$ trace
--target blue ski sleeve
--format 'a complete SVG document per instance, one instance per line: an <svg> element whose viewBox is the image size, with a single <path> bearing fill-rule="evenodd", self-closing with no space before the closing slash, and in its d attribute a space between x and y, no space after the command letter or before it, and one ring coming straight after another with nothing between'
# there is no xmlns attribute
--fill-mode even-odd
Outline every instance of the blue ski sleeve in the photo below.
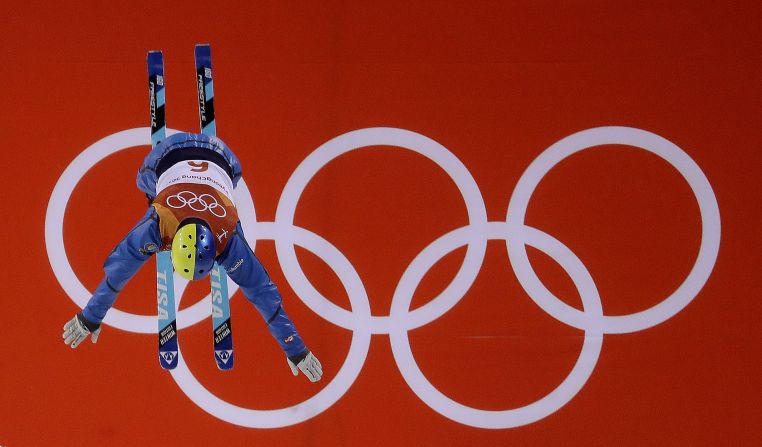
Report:
<svg viewBox="0 0 762 447"><path fill-rule="evenodd" d="M306 348L294 325L284 311L281 296L276 286L271 280L265 269L253 252L245 239L240 221L224 253L221 254L219 261L231 279L239 285L247 298L256 308L266 322L270 333L277 341L288 356L294 356L303 352Z"/></svg>
<svg viewBox="0 0 762 447"><path fill-rule="evenodd" d="M121 290L152 254L159 250L161 243L158 221L158 217L153 207L149 207L146 213L138 223L114 249L104 263L105 276L83 310L84 317L92 323L100 324L107 312L112 306Z"/></svg>

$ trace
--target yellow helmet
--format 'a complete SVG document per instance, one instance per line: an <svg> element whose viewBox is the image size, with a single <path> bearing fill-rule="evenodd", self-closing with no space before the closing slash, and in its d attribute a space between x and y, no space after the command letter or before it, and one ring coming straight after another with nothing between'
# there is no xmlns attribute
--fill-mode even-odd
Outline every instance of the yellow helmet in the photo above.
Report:
<svg viewBox="0 0 762 447"><path fill-rule="evenodd" d="M199 280L209 274L215 262L216 246L213 234L206 223L199 219L192 219L185 222L179 227L172 241L171 256L175 271L188 280Z"/></svg>

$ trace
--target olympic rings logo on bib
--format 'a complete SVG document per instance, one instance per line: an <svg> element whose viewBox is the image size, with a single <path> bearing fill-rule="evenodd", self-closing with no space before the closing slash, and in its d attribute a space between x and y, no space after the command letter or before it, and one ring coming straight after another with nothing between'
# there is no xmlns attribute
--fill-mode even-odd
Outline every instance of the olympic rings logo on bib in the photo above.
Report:
<svg viewBox="0 0 762 447"><path fill-rule="evenodd" d="M288 180L278 204L274 222L256 222L253 203L243 178L234 192L245 233L266 240L274 240L278 258L289 285L308 308L327 321L352 332L352 341L346 359L330 382L315 395L291 407L267 410L245 408L226 402L212 393L192 374L180 351L178 367L170 373L182 391L205 412L230 423L250 428L275 428L297 424L316 416L333 406L351 387L363 368L373 334L388 334L395 362L409 388L432 410L458 423L475 427L501 429L522 426L543 419L566 405L584 386L596 366L606 334L630 333L652 327L676 315L696 297L710 276L718 255L721 231L720 216L716 196L701 169L682 149L659 135L641 129L611 126L587 129L565 137L543 151L522 174L510 199L505 221L488 221L485 202L473 176L455 155L439 143L423 135L399 128L370 128L351 131L324 143L302 161ZM628 145L653 153L672 165L686 180L698 204L701 218L701 243L693 268L673 293L651 308L628 315L605 316L597 286L583 262L566 246L551 235L523 223L529 202L541 179L562 160L578 152L601 145ZM556 320L585 332L579 358L566 378L550 393L525 407L503 410L486 410L469 407L446 396L425 377L414 358L407 332L438 319L464 298L481 270L488 240L504 240L513 271L530 299ZM434 238L409 264L395 287L389 316L372 316L369 296L357 270L338 248L318 234L294 224L296 208L304 189L320 169L341 155L370 146L391 146L411 150L431 160L447 173L463 196L469 224ZM45 226L46 248L56 278L73 301L83 308L91 294L74 274L65 252L62 231L66 205L78 181L100 160L125 148L150 144L149 128L136 128L110 135L87 148L68 166L59 179L49 200ZM527 245L544 252L566 271L581 296L582 310L567 305L544 286L528 260ZM307 278L298 261L294 247L300 246L322 259L338 277L349 298L351 310L344 309L322 296ZM466 251L462 265L449 285L437 296L421 307L410 310L413 294L428 271L444 256L465 245ZM155 333L155 316L133 315L115 308L109 311L104 323L135 333ZM178 313L179 328L187 327L208 316L209 296ZM175 206L197 206L214 213L215 206L202 197L177 194ZM187 282L174 278L179 307ZM230 281L231 297L238 288ZM253 249L257 240L249 239Z"/></svg>
<svg viewBox="0 0 762 447"><path fill-rule="evenodd" d="M214 196L205 193L198 196L194 192L186 190L167 197L166 202L167 206L172 208L179 209L187 206L194 211L201 212L208 211L215 216L221 218L226 217L227 213L225 207L219 204Z"/></svg>

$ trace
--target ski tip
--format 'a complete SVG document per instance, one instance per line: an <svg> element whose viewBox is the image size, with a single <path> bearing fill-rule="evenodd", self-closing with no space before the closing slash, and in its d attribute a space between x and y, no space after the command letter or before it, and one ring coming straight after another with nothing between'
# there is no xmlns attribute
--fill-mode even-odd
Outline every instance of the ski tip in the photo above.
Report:
<svg viewBox="0 0 762 447"><path fill-rule="evenodd" d="M163 53L160 51L149 51L147 54L147 62L149 66L149 71L155 72L159 71L163 72Z"/></svg>
<svg viewBox="0 0 762 447"><path fill-rule="evenodd" d="M210 45L208 44L196 44L195 49L195 54L197 58L211 58L211 52Z"/></svg>

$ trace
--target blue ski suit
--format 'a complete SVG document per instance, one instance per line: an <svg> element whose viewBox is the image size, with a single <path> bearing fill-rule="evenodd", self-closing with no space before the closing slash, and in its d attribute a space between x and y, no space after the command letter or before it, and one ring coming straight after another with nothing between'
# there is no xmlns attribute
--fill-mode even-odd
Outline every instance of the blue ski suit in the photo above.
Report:
<svg viewBox="0 0 762 447"><path fill-rule="evenodd" d="M239 285L247 299L254 305L268 325L269 331L289 357L298 356L306 351L305 345L283 308L280 294L264 268L249 246L244 235L239 221L227 245L216 260L225 269L232 280ZM83 316L91 323L100 324L107 312L113 305L119 292L150 257L162 247L162 237L160 233L159 216L152 205L137 224L115 248L107 258L104 265L105 276L83 310ZM201 134L179 133L169 137L155 147L145 159L137 174L137 186L152 201L156 196L156 183L161 172L176 162L199 158L213 162L223 168L231 178L234 188L242 176L240 163L235 155L220 139Z"/></svg>

